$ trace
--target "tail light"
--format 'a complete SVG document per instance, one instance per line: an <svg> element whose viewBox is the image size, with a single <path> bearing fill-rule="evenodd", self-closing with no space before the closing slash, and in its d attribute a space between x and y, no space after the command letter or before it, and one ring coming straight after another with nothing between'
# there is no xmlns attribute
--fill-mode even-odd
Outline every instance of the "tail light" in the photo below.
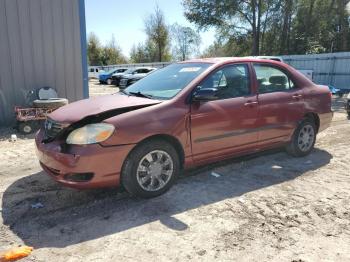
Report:
<svg viewBox="0 0 350 262"><path fill-rule="evenodd" d="M329 98L332 99L332 94L333 93L329 92Z"/></svg>

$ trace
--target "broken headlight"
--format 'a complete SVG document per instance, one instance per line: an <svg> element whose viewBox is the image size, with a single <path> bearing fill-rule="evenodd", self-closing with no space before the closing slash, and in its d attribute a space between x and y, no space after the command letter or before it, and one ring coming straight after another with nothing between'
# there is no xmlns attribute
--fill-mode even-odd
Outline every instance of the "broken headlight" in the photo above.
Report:
<svg viewBox="0 0 350 262"><path fill-rule="evenodd" d="M113 125L105 123L97 123L95 124L89 124L77 129L73 130L68 136L66 140L66 144L80 145L93 144L105 141L106 140L112 135L115 129Z"/></svg>

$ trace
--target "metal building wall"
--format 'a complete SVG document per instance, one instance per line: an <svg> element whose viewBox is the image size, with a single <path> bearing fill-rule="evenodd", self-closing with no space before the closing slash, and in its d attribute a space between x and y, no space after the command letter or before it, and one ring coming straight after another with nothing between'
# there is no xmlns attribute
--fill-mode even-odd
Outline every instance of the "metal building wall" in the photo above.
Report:
<svg viewBox="0 0 350 262"><path fill-rule="evenodd" d="M328 85L332 85L338 88L350 89L350 52L341 52L339 53L318 54L312 55L300 55L282 56L285 62L297 69L313 70L313 79L315 83Z"/></svg>
<svg viewBox="0 0 350 262"><path fill-rule="evenodd" d="M25 98L28 92L39 87L48 86L56 88L60 97L67 97L71 102L88 96L87 89L86 39L84 1L80 0L0 0L0 126L8 125L14 121L13 106L18 105L25 105Z"/></svg>

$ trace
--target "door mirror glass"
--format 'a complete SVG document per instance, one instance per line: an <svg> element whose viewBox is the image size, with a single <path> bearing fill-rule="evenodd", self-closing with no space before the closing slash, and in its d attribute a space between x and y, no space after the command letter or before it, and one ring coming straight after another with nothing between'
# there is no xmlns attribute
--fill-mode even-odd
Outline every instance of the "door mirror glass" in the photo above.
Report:
<svg viewBox="0 0 350 262"><path fill-rule="evenodd" d="M204 88L198 87L196 92L194 93L193 97L193 101L209 101L218 99L217 92L218 90L215 88Z"/></svg>

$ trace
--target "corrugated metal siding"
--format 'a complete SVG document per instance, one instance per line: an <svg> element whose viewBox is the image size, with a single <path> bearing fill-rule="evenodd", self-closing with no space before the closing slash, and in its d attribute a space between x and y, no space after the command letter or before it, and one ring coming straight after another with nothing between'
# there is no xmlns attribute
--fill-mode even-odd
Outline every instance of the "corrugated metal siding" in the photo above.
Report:
<svg viewBox="0 0 350 262"><path fill-rule="evenodd" d="M25 98L28 92L39 87L48 86L56 88L60 97L67 97L71 102L83 98L83 71L81 41L85 36L81 37L79 9L82 0L0 0L0 117L0 127L13 122L14 118L13 107L17 105L25 105Z"/></svg>
<svg viewBox="0 0 350 262"><path fill-rule="evenodd" d="M302 55L282 56L285 62L297 69L313 70L314 74L314 82L319 84L332 85L338 88L350 89L350 52L341 52L339 53L318 54L314 55Z"/></svg>

